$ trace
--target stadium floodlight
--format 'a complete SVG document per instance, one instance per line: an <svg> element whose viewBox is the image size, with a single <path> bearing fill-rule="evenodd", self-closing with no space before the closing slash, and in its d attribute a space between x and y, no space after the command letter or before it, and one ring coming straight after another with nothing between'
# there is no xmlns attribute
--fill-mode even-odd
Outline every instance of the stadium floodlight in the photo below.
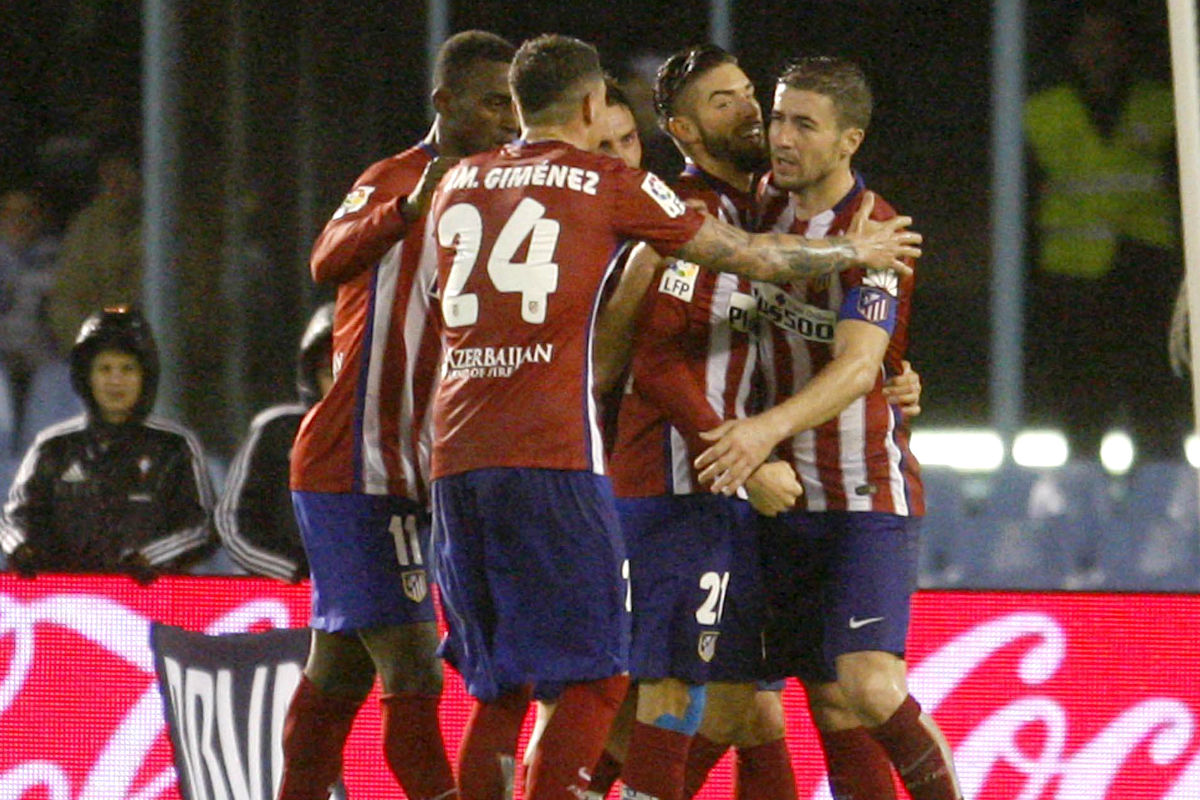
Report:
<svg viewBox="0 0 1200 800"><path fill-rule="evenodd" d="M962 471L987 472L994 471L1000 467L1004 459L1004 442L996 431L985 429L942 429L914 431L909 444L918 461L923 465L948 467Z"/></svg>
<svg viewBox="0 0 1200 800"><path fill-rule="evenodd" d="M1200 469L1200 436L1194 433L1185 436L1184 448L1186 457L1189 463L1193 468Z"/></svg>
<svg viewBox="0 0 1200 800"><path fill-rule="evenodd" d="M1063 466L1069 458L1069 446L1065 435L1060 430L1046 429L1032 429L1018 433L1014 439L1012 447L1012 459L1018 466L1033 468L1055 468Z"/></svg>
<svg viewBox="0 0 1200 800"><path fill-rule="evenodd" d="M1118 429L1111 430L1104 435L1101 441L1099 454L1102 465L1107 472L1113 475L1124 475L1131 469L1136 454L1133 441L1127 432Z"/></svg>

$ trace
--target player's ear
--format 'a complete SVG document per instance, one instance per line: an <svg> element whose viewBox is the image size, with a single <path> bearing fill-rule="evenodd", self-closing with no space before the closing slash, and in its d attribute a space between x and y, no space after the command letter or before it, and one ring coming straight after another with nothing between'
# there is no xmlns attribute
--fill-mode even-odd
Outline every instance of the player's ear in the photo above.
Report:
<svg viewBox="0 0 1200 800"><path fill-rule="evenodd" d="M586 125L591 126L595 121L597 109L595 107L595 97L593 93L589 92L584 94L580 102L580 110L583 120Z"/></svg>
<svg viewBox="0 0 1200 800"><path fill-rule="evenodd" d="M843 156L848 158L851 157L856 153L865 137L865 130L858 128L850 128L843 131L841 135L841 148Z"/></svg>
<svg viewBox="0 0 1200 800"><path fill-rule="evenodd" d="M666 120L666 132L673 138L685 144L691 144L699 140L699 132L697 126L690 118L682 116L672 116Z"/></svg>
<svg viewBox="0 0 1200 800"><path fill-rule="evenodd" d="M431 102L436 112L440 115L444 115L448 112L450 103L452 99L452 93L444 87L438 87L431 93Z"/></svg>

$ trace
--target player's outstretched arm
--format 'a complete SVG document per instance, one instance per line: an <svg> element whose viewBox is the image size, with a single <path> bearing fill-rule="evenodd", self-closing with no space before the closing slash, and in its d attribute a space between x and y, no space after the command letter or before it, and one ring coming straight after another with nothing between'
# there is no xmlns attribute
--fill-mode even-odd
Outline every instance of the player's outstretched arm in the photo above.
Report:
<svg viewBox="0 0 1200 800"><path fill-rule="evenodd" d="M712 217L707 218L695 236L675 254L707 268L744 275L752 279L781 283L808 278L856 267L893 270L902 276L911 275L912 269L904 260L920 257L921 234L906 229L913 221L905 215L882 221L869 219L874 203L874 194L867 192L848 233L844 236L815 239L780 233L750 234Z"/></svg>

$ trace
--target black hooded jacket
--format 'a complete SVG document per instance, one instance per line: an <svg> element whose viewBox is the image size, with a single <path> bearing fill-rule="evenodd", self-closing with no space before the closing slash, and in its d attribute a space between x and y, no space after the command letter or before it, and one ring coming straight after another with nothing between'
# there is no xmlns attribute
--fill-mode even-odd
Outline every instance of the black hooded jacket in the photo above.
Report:
<svg viewBox="0 0 1200 800"><path fill-rule="evenodd" d="M88 410L83 414L41 430L22 461L0 520L0 545L8 555L23 545L24 566L44 572L124 572L130 558L137 556L155 570L178 568L202 553L212 540L209 518L214 499L200 443L187 428L149 414L158 380L157 357L147 324L136 311L110 309L93 315L85 322L71 354L72 382ZM143 392L130 420L117 424L102 421L88 385L88 373L94 356L105 348L129 352L139 360L143 371Z"/></svg>

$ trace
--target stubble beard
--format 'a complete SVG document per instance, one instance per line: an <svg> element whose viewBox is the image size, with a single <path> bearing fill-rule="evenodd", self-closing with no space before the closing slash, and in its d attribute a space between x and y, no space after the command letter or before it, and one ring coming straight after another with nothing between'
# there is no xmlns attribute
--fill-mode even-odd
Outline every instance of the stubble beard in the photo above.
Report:
<svg viewBox="0 0 1200 800"><path fill-rule="evenodd" d="M769 166L767 146L764 139L757 144L734 136L710 136L702 133L702 143L708 153L717 160L731 164L741 172L758 174L764 172Z"/></svg>

